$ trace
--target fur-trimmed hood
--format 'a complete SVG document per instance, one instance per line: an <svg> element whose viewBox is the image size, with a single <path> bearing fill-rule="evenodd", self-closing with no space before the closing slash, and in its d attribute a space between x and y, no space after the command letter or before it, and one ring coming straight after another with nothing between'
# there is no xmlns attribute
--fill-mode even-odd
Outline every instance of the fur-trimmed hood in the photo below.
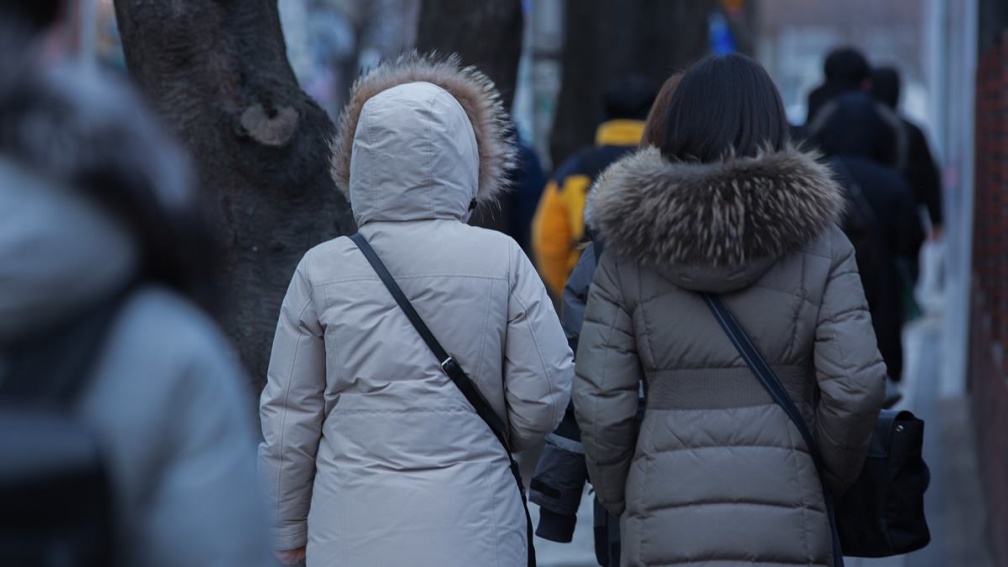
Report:
<svg viewBox="0 0 1008 567"><path fill-rule="evenodd" d="M729 157L715 164L669 162L653 146L617 162L600 176L589 198L588 209L592 225L612 251L672 276L685 287L722 292L751 284L782 256L796 250L823 234L841 215L845 201L842 188L834 182L828 167L816 161L816 156L790 148L749 158Z"/></svg>
<svg viewBox="0 0 1008 567"><path fill-rule="evenodd" d="M417 220L433 218L467 218L476 202L493 202L506 185L507 176L515 161L516 147L509 117L492 82L474 67L463 68L458 57L425 56L410 52L393 61L383 63L360 78L353 87L350 101L342 113L339 132L333 144L333 176L336 183L349 197L358 224L376 220Z"/></svg>

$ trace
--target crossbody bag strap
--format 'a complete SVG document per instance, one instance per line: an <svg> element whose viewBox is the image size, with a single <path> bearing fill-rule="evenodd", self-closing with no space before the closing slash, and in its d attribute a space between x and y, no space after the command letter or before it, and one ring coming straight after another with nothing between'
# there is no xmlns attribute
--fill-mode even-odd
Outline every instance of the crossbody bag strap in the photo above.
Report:
<svg viewBox="0 0 1008 567"><path fill-rule="evenodd" d="M821 479L823 475L823 460L813 436L799 410L774 372L737 321L721 297L715 294L703 293L704 300L720 325L750 369L756 376L771 397L784 411L798 430L809 450ZM844 567L843 559L836 522L833 498L824 483L823 492L833 540L834 567Z"/></svg>
<svg viewBox="0 0 1008 567"><path fill-rule="evenodd" d="M350 237L354 244L358 247L401 309L440 364L441 368L491 430L505 450L510 462L510 468L518 486L526 517L527 529L528 567L534 567L536 563L533 542L533 529L523 482L518 464L514 459L507 437L505 423L492 407L454 358L446 351L417 312L373 248L361 234L357 233Z"/></svg>
<svg viewBox="0 0 1008 567"><path fill-rule="evenodd" d="M506 436L506 427L504 422L493 409L453 357L449 354L435 337L368 242L358 233L350 237L362 252L383 283L423 340L435 356L443 370L463 394L479 415L487 424L510 455L510 446Z"/></svg>

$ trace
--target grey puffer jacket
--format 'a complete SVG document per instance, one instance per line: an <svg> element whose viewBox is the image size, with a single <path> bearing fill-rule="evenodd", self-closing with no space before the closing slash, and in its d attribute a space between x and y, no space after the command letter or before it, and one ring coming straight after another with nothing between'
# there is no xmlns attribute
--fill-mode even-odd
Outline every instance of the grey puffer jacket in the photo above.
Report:
<svg viewBox="0 0 1008 567"><path fill-rule="evenodd" d="M348 567L486 565L518 567L526 565L526 519L505 450L448 377L354 243L341 237L308 251L295 273L281 311L261 407L264 441L260 449L260 466L278 525L274 546L287 550L307 544L307 565ZM471 203L498 190L510 151L501 128L506 118L485 77L472 70L460 70L455 60L439 63L408 57L378 68L356 84L335 150L336 178L348 190L360 233L368 240L439 341L453 355L508 426L511 446L518 451L540 442L558 424L568 403L573 358L543 283L516 242L502 234L466 225Z"/></svg>
<svg viewBox="0 0 1008 567"><path fill-rule="evenodd" d="M229 345L215 325L186 299L164 288L149 286L136 291L122 307L107 337L76 408L83 426L91 428L105 450L117 512L118 564L125 567L260 566L273 564L266 538L266 521L255 473L255 432L247 381ZM58 326L81 311L108 299L132 280L139 264L139 251L125 227L91 203L35 173L0 158L0 377L3 381L3 346Z"/></svg>
<svg viewBox="0 0 1008 567"><path fill-rule="evenodd" d="M775 405L719 327L697 291L720 293L803 411L824 456L826 485L841 493L858 475L882 400L885 369L878 352L851 245L835 224L844 197L827 170L810 156L790 149L753 158L728 158L717 164L670 163L652 148L617 163L602 176L589 202L595 226L607 243L591 288L578 351L574 402L592 481L601 502L613 513L622 515L622 565L831 565L831 545L820 480L806 446L784 412ZM639 435L634 420L640 375L647 382L647 410Z"/></svg>

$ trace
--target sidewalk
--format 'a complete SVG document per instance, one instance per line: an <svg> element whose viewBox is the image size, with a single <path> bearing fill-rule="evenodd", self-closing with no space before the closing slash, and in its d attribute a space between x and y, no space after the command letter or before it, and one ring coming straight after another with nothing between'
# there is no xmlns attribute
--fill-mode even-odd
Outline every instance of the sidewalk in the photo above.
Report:
<svg viewBox="0 0 1008 567"><path fill-rule="evenodd" d="M932 315L910 324L905 332L906 376L904 383L904 397L898 408L912 411L926 422L924 455L931 468L932 482L926 497L926 508L932 535L932 543L924 549L906 556L880 559L847 558L845 567L993 567L984 537L983 499L978 476L974 440L967 399L963 397L946 398L941 395L942 344L942 320L940 315ZM536 538L536 546L540 567L595 567L592 527L591 497L586 491L579 513L573 543L559 544ZM538 520L538 507L532 505L533 521Z"/></svg>

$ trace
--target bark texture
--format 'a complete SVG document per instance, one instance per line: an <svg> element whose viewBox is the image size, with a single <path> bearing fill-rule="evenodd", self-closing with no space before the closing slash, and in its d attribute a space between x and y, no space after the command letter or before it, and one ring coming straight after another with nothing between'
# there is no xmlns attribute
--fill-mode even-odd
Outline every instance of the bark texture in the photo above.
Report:
<svg viewBox="0 0 1008 567"><path fill-rule="evenodd" d="M506 109L511 109L516 87L519 64L521 58L524 23L521 0L423 0L419 20L416 47L421 52L459 53L465 65L475 65L492 79L500 92ZM482 207L476 211L470 224L508 233L509 199L503 198L498 206Z"/></svg>
<svg viewBox="0 0 1008 567"><path fill-rule="evenodd" d="M658 0L631 0L616 2L605 0L575 0L566 3L564 52L562 58L562 83L551 143L551 156L555 165L560 163L580 148L593 142L595 129L603 117L603 92L611 81L630 74L640 74L661 84L672 73L685 67L708 51L708 15L718 7L717 0L678 1Z"/></svg>
<svg viewBox="0 0 1008 567"><path fill-rule="evenodd" d="M228 253L223 275L231 301L225 325L252 377L262 385L267 367L279 306L298 261L310 246L354 229L349 206L329 176L329 144L335 129L325 113L301 90L288 63L275 0L193 0L187 1L115 0L116 13L129 72L167 123L184 142L196 160L203 189L215 196Z"/></svg>

